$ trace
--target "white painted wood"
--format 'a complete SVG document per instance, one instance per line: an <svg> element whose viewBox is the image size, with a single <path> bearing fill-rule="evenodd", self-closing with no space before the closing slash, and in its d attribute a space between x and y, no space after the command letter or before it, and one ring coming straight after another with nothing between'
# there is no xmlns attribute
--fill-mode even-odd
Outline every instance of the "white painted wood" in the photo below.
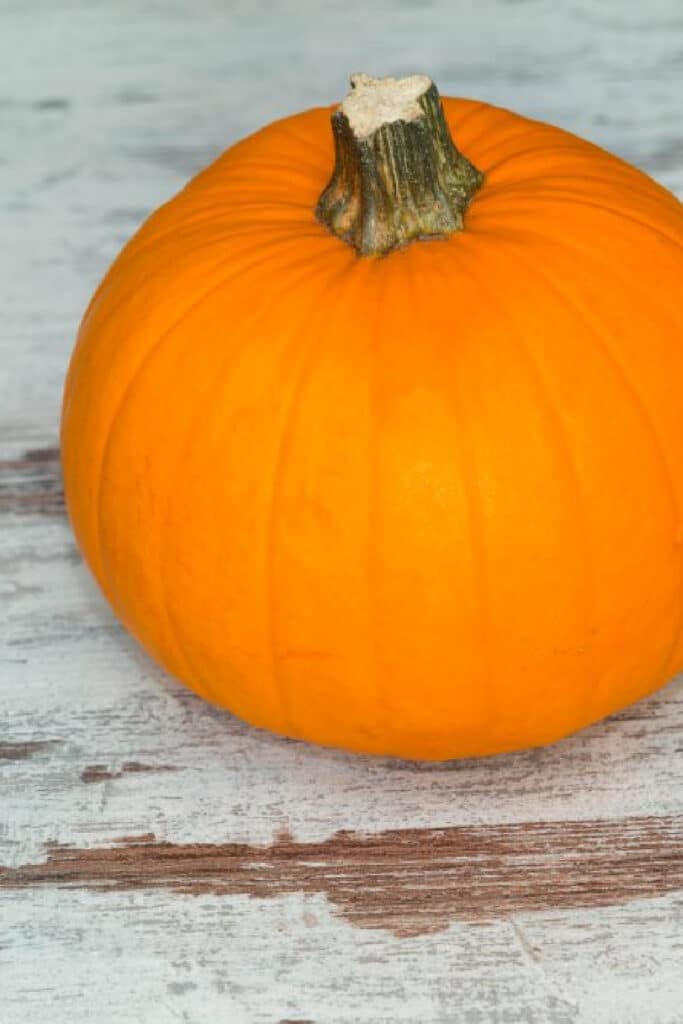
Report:
<svg viewBox="0 0 683 1024"><path fill-rule="evenodd" d="M477 762L424 765L351 757L258 733L196 699L157 670L117 626L79 560L59 506L54 455L39 455L27 470L22 454L56 445L61 384L80 315L93 288L120 246L150 211L231 141L278 115L344 96L351 70L380 75L427 71L443 93L477 96L565 126L629 158L683 196L680 98L683 84L683 11L678 0L590 0L462 3L275 2L3 0L0 9L0 463L21 464L0 474L0 758L0 865L15 869L45 860L47 841L106 848L122 837L151 832L175 844L240 842L266 846L284 828L301 841L326 840L343 828L375 834L395 829L675 817L683 815L683 690L680 679L651 699L552 748ZM28 887L0 887L0 1023L9 1024L205 1021L253 1024L298 1020L324 1024L540 1022L670 1024L683 1021L683 904L680 892L610 905L536 911L485 921L455 920L439 933L405 937L351 923L324 894L185 896L171 889L97 892L81 885Z"/></svg>
<svg viewBox="0 0 683 1024"><path fill-rule="evenodd" d="M13 965L4 950L3 1024L51 1021L90 1024L95 1020L158 1024L219 1022L229 1024L272 1024L292 1020L331 1024L412 1024L437 1021L459 1024L511 1022L523 1024L631 1024L680 1022L680 932L668 901L656 901L593 912L539 915L475 926L454 925L444 934L397 940L382 933L355 929L334 917L323 897L286 897L269 903L204 896L170 898L153 894L112 896L44 891L38 900L22 895L4 907L3 932L15 951Z"/></svg>

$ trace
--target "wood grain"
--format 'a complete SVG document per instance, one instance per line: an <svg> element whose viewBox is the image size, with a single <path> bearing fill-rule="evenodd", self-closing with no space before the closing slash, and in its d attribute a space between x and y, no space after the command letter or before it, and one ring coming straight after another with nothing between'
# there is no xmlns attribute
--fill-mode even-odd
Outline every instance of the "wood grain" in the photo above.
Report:
<svg viewBox="0 0 683 1024"><path fill-rule="evenodd" d="M2 9L0 111L3 151L0 172L0 599L0 1022L9 1024L110 1024L206 1024L682 1024L683 681L555 746L486 760L429 765L349 756L267 735L200 701L162 673L119 627L82 564L65 518L57 446L62 383L82 312L106 267L146 216L231 142L277 116L343 96L352 69L377 74L431 73L445 95L470 95L561 125L631 160L683 196L680 97L683 91L683 16L673 0L550 3L543 0L375 4L353 0L231 3L212 0L121 0L117 5L7 0Z"/></svg>
<svg viewBox="0 0 683 1024"><path fill-rule="evenodd" d="M384 929L400 938L441 931L454 920L475 921L510 917L518 913L608 906L636 899L659 897L683 889L683 816L676 818L645 818L595 822L542 822L475 828L399 829L366 836L342 831L319 843L300 843L284 832L270 845L158 842L150 836L126 839L113 846L88 849L52 843L46 862L0 869L0 889L31 889L51 885L100 891L164 889L187 895L211 894L269 899L293 893L325 895L351 924L361 928Z"/></svg>

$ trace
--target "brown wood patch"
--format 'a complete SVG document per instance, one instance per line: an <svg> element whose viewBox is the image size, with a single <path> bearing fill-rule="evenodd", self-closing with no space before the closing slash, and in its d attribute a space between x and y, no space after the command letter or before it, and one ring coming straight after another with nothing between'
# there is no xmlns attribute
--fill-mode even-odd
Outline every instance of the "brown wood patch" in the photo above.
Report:
<svg viewBox="0 0 683 1024"><path fill-rule="evenodd" d="M0 460L0 513L9 512L25 515L63 515L65 510L61 473L59 448L55 447L27 450L22 456L14 459Z"/></svg>
<svg viewBox="0 0 683 1024"><path fill-rule="evenodd" d="M11 742L0 742L0 761L15 761L24 760L30 757L46 748L53 746L56 741L48 740L35 741Z"/></svg>
<svg viewBox="0 0 683 1024"><path fill-rule="evenodd" d="M455 920L477 921L509 916L516 913L614 905L640 898L657 897L683 888L683 817L642 817L623 820L505 824L492 826L394 830L366 835L344 830L321 842L300 842L281 834L268 847L234 843L173 844L149 837L132 837L105 848L87 849L57 844L49 845L47 862L0 869L0 888L13 889L58 886L104 891L164 889L187 894L247 895L258 899L295 893L324 894L347 920L360 927L386 929L401 937L439 931Z"/></svg>

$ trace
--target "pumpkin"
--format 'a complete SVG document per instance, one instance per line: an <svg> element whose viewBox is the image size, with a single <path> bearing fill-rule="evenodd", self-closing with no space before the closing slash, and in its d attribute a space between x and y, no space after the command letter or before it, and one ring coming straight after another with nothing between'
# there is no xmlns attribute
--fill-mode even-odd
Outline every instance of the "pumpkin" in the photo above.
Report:
<svg viewBox="0 0 683 1024"><path fill-rule="evenodd" d="M642 172L565 131L480 102L446 98L424 77L378 80L359 75L341 107L311 109L271 124L233 146L146 221L105 275L83 319L65 386L61 437L66 499L79 547L116 614L159 664L198 693L260 728L349 750L430 759L485 755L552 742L650 693L683 667L683 308L683 211L679 202Z"/></svg>

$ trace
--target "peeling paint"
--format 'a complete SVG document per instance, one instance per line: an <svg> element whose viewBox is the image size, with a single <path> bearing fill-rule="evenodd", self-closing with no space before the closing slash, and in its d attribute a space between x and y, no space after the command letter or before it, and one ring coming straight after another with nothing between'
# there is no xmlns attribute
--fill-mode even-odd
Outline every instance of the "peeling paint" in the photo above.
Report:
<svg viewBox="0 0 683 1024"><path fill-rule="evenodd" d="M246 895L261 900L294 893L323 894L350 923L361 928L385 929L399 938L438 932L454 920L475 921L509 918L516 913L615 905L636 899L660 896L683 888L683 817L645 817L610 821L524 823L492 826L394 830L368 835L343 830L321 842L300 842L281 832L268 847L237 843L174 843L159 841L153 836L131 837L113 846L92 849L56 844L49 845L47 862L0 870L0 889L21 889L54 886L104 891L163 889L186 894Z"/></svg>

